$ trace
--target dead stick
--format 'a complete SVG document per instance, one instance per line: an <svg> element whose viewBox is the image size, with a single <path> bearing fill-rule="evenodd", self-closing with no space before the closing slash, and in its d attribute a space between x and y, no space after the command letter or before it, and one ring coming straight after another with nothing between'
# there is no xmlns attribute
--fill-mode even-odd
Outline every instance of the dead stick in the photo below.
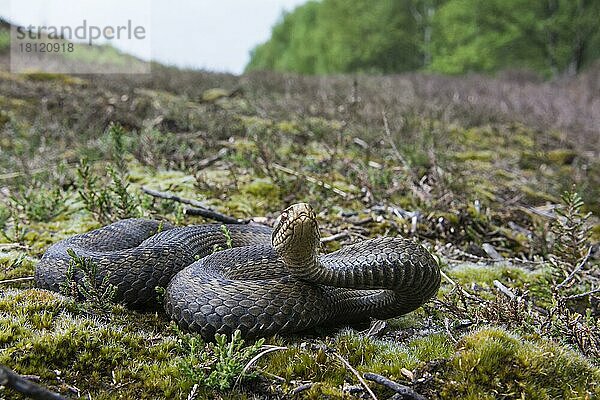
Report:
<svg viewBox="0 0 600 400"><path fill-rule="evenodd" d="M307 181L313 183L326 189L330 190L344 198L348 198L349 194L338 188L330 184L306 174L302 174L289 168L283 166L273 162L272 166L276 169L288 174L298 177L302 177Z"/></svg>
<svg viewBox="0 0 600 400"><path fill-rule="evenodd" d="M578 294L572 295L565 297L565 300L570 300L582 298L587 296L590 295L600 292L600 288L596 288L586 292Z"/></svg>
<svg viewBox="0 0 600 400"><path fill-rule="evenodd" d="M205 205L201 202L196 200L183 198L171 193L158 191L144 187L141 188L143 192L151 196L163 199L170 200L193 206L195 208L187 208L184 213L191 215L198 215L224 223L235 224L241 224L245 223L244 221L215 211Z"/></svg>
<svg viewBox="0 0 600 400"><path fill-rule="evenodd" d="M223 147L216 154L212 156L199 161L196 166L198 168L205 168L213 164L217 161L221 160L229 151L228 148Z"/></svg>
<svg viewBox="0 0 600 400"><path fill-rule="evenodd" d="M330 236L322 238L320 240L321 243L326 243L345 238L348 238L350 235L348 231L343 231L341 232L340 232Z"/></svg>
<svg viewBox="0 0 600 400"><path fill-rule="evenodd" d="M25 282L34 280L34 277L32 276L28 277L16 278L12 279L0 280L0 284L8 284L21 282Z"/></svg>
<svg viewBox="0 0 600 400"><path fill-rule="evenodd" d="M347 361L341 356L335 352L331 353L342 362L348 370L352 372L357 378L361 384L366 390L369 394L373 400L378 400L376 396L372 391L358 371L351 366L348 361Z"/></svg>
<svg viewBox="0 0 600 400"><path fill-rule="evenodd" d="M294 395L296 395L306 390L309 390L315 384L311 382L310 383L306 383L299 386L292 390L291 394Z"/></svg>
<svg viewBox="0 0 600 400"><path fill-rule="evenodd" d="M403 399L412 400L427 400L426 397L416 392L408 386L402 385L382 376L378 374L372 373L365 373L364 376L365 379L372 381L385 386L402 396Z"/></svg>
<svg viewBox="0 0 600 400"><path fill-rule="evenodd" d="M184 208L184 214L189 215L195 215L221 222L227 224L245 224L246 222L214 211L202 208Z"/></svg>
<svg viewBox="0 0 600 400"><path fill-rule="evenodd" d="M0 385L8 387L24 395L35 399L54 400L66 400L66 398L41 386L31 382L8 368L0 365Z"/></svg>
<svg viewBox="0 0 600 400"><path fill-rule="evenodd" d="M515 299L516 295L511 291L511 289L506 286L499 281L494 279L493 284L496 288L510 299L512 300Z"/></svg>

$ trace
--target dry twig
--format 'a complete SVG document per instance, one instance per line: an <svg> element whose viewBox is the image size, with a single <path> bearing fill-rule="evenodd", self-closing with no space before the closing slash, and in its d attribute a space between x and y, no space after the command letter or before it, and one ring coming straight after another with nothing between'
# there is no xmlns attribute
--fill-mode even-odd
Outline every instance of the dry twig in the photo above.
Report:
<svg viewBox="0 0 600 400"><path fill-rule="evenodd" d="M16 278L12 279L0 280L0 284L9 284L22 282L26 282L34 280L34 277L32 276L28 277Z"/></svg>
<svg viewBox="0 0 600 400"><path fill-rule="evenodd" d="M168 192L163 192L143 187L142 188L143 192L154 197L174 201L193 206L193 208L187 208L183 211L189 215L199 215L206 218L229 224L242 224L246 223L245 221L220 213L211 209L201 202L196 200L183 198Z"/></svg>
<svg viewBox="0 0 600 400"><path fill-rule="evenodd" d="M331 353L342 362L346 368L354 374L357 378L361 384L366 390L369 394L373 400L377 400L377 398L358 371L351 366L344 358L335 352Z"/></svg>
<svg viewBox="0 0 600 400"><path fill-rule="evenodd" d="M307 181L313 183L326 189L330 190L336 194L344 198L348 198L350 195L342 190L330 184L309 175L303 174L273 162L272 166L276 169L288 174L298 177L304 178Z"/></svg>
<svg viewBox="0 0 600 400"><path fill-rule="evenodd" d="M565 280L556 286L556 289L559 290L566 286L575 276L585 265L587 262L591 254L592 248L592 246L590 246L586 254L579 264L577 265L573 271L569 274Z"/></svg>
<svg viewBox="0 0 600 400"><path fill-rule="evenodd" d="M320 241L322 243L326 243L334 241L341 239L348 238L351 234L347 231L343 231L333 235L321 238Z"/></svg>
<svg viewBox="0 0 600 400"><path fill-rule="evenodd" d="M409 400L427 400L426 397L416 392L408 386L402 385L395 382L378 374L372 373L365 373L364 376L365 379L378 383L387 387L395 392L400 395L402 399Z"/></svg>
<svg viewBox="0 0 600 400"><path fill-rule="evenodd" d="M500 292L501 292L505 295L511 300L515 299L516 295L511 291L511 289L506 286L499 281L494 279L493 284Z"/></svg>
<svg viewBox="0 0 600 400"><path fill-rule="evenodd" d="M274 351L285 350L289 348L282 346L274 346L266 345L268 346L263 346L263 350L251 359L245 366L242 371L237 378L234 385L234 389L237 386L242 377L255 362L265 355Z"/></svg>
<svg viewBox="0 0 600 400"><path fill-rule="evenodd" d="M311 382L310 383L306 383L299 386L292 390L291 394L294 395L296 395L306 390L309 390L315 384Z"/></svg>
<svg viewBox="0 0 600 400"><path fill-rule="evenodd" d="M215 155L211 156L199 161L196 165L196 168L201 169L201 168L205 168L209 166L222 159L228 153L229 149L224 147L219 150Z"/></svg>

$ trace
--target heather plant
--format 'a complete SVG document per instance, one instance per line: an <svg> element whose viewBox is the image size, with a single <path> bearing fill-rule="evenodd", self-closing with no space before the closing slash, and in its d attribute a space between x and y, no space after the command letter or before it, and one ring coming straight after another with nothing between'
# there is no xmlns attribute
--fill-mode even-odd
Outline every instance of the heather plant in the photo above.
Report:
<svg viewBox="0 0 600 400"><path fill-rule="evenodd" d="M137 197L130 193L127 177L121 174L110 165L106 166L106 171L110 179L108 183L101 181L100 177L93 172L91 163L86 159L82 159L77 169L78 179L78 192L86 210L94 215L97 220L102 223L112 222L121 219L141 216L142 212L140 202Z"/></svg>
<svg viewBox="0 0 600 400"><path fill-rule="evenodd" d="M116 292L116 287L108 281L110 277L108 273L101 277L99 273L98 266L93 260L78 255L71 249L66 250L70 257L70 262L67 271L66 276L61 288L61 292L76 299L83 299L85 305L91 309L106 312L110 311L114 306L113 300Z"/></svg>
<svg viewBox="0 0 600 400"><path fill-rule="evenodd" d="M243 372L247 362L260 350L264 342L263 338L250 345L245 346L245 342L241 337L241 332L237 329L229 339L227 335L221 334L215 334L215 343L206 344L196 335L181 335L188 352L181 362L181 368L195 383L215 389L222 390L230 389Z"/></svg>

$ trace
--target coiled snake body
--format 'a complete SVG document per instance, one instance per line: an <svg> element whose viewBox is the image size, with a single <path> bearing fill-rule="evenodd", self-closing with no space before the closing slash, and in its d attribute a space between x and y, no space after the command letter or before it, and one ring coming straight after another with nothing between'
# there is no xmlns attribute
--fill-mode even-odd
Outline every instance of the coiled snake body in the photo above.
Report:
<svg viewBox="0 0 600 400"><path fill-rule="evenodd" d="M92 260L98 267L98 280L106 277L116 288L115 299L135 308L147 308L157 304L156 286L166 287L165 306L168 315L182 327L210 338L216 333L230 333L239 328L246 337L266 336L278 333L291 333L322 325L341 325L374 318L384 319L401 315L416 309L437 293L440 283L439 267L433 258L422 246L403 238L387 237L363 241L326 255L319 255L320 237L315 214L306 203L291 206L282 213L274 229L256 225L226 225L211 224L177 228L154 221L139 219L123 220L93 231L64 240L50 247L36 267L35 280L38 287L58 291L66 280L70 259L67 250L72 249L78 256ZM229 243L233 248L215 253L215 248L225 248ZM76 271L74 280L81 280L80 271Z"/></svg>

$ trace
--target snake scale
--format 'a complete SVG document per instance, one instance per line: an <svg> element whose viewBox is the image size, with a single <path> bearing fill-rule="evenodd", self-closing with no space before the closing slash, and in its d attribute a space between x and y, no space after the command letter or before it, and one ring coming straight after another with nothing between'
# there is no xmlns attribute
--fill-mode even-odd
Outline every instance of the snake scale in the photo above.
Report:
<svg viewBox="0 0 600 400"><path fill-rule="evenodd" d="M178 227L156 221L140 219L123 220L87 233L74 236L50 246L35 269L35 281L38 287L58 291L67 278L70 260L67 250L72 249L78 256L89 259L97 265L98 280L106 278L116 289L115 300L137 309L147 309L158 305L156 286L166 287L164 303L167 314L183 328L210 338L216 333L230 333L239 328L246 337L268 336L277 333L293 333L318 326L350 324L371 318L386 319L413 311L436 294L440 284L440 270L434 258L421 246L410 240L396 237L386 237L359 242L328 254L320 255L320 235L315 213L307 203L299 203L283 211L273 229L259 225L226 225L212 224ZM74 281L82 281L81 271L75 271ZM216 252L215 248L225 248L230 244L232 248Z"/></svg>

